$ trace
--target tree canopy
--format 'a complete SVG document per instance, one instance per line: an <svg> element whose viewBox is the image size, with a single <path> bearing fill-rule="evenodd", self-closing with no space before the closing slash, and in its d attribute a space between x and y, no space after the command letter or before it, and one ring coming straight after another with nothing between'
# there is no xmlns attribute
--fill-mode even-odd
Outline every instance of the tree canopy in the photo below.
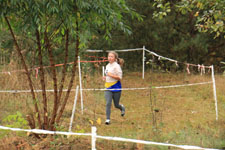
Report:
<svg viewBox="0 0 225 150"><path fill-rule="evenodd" d="M178 1L158 0L154 0L155 3L152 5L155 6L156 10L154 13L154 17L162 19L164 17L168 15L171 11L171 9L174 9L184 15L188 13L191 13L196 19L195 25L199 32L205 32L214 33L215 38L221 36L225 37L225 1L223 0L184 0Z"/></svg>
<svg viewBox="0 0 225 150"><path fill-rule="evenodd" d="M73 83L75 75L78 54L80 49L86 46L87 41L94 38L95 33L100 32L104 34L104 39L108 41L111 36L111 32L116 29L124 32L130 34L130 28L126 23L124 16L126 14L141 21L141 16L132 9L128 7L125 0L95 0L91 1L87 0L50 0L0 0L0 13L2 29L8 28L9 30L22 64L25 69L34 105L34 112L29 112L28 120L31 128L35 128L36 124L41 128L55 130L55 125L58 124L66 105ZM27 49L20 39L28 41L30 40L30 50L34 53L33 57L38 61L34 65L40 69L40 84L42 88L42 103L37 102L36 96L34 92L34 86L28 68L30 61L23 54L22 50ZM43 68L45 63L51 66L51 70L54 92L54 105L51 112L48 107L48 100L46 95L45 72ZM66 76L66 72L69 53L73 55L73 65L72 74L66 95L62 99L62 92ZM57 60L63 61L64 66L63 66L61 79L59 82L57 74L56 67ZM37 117L37 124L32 118ZM71 43L73 47L69 47Z"/></svg>

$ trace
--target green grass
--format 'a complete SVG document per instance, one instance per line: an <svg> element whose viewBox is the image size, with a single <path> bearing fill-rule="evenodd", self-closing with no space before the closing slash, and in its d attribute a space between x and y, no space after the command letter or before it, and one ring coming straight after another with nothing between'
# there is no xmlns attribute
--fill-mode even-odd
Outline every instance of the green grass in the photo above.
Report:
<svg viewBox="0 0 225 150"><path fill-rule="evenodd" d="M211 148L221 148L225 147L224 139L225 135L224 125L225 119L225 89L224 87L225 77L217 75L216 78L219 116L219 120L216 122L215 106L213 94L212 84L200 85L195 86L174 88L145 90L127 91L122 92L121 102L126 106L126 113L125 117L120 117L120 111L112 106L111 121L111 125L108 126L104 125L105 117L105 103L103 91L83 91L84 105L84 115L81 114L80 104L80 100L78 101L72 131L75 132L91 132L92 121L97 128L97 134L102 135L128 138L167 143L182 145L193 145ZM201 75L171 74L163 73L147 73L144 80L141 79L141 73L125 73L122 82L123 88L145 87L171 85L194 83L211 81L211 75ZM28 107L33 108L30 94L9 94L1 93L0 112L0 121L18 111L25 115ZM110 141L101 140L97 140L97 149L145 149L160 150L168 149L168 147L145 145L130 143ZM83 88L105 88L100 73L94 76L86 75L83 81ZM60 130L67 131L69 127L70 118L74 99L74 91L71 95L62 120ZM17 78L7 85L4 80L0 81L6 84L0 84L1 89L23 89L28 87L25 80ZM90 146L91 142L85 138L70 137L70 139L83 140L87 142L86 144ZM50 78L48 81L48 89L52 89ZM54 147L59 147L63 144L53 143ZM53 94L49 93L48 98L53 100ZM49 111L53 104L49 101ZM37 81L36 89L40 88ZM8 125L1 121L1 125ZM41 92L38 97L41 101ZM64 146L67 140L69 139L64 139ZM101 124L97 123L100 118ZM10 77L6 78L11 82ZM78 78L75 83L78 84ZM11 131L7 136L11 136L10 135Z"/></svg>

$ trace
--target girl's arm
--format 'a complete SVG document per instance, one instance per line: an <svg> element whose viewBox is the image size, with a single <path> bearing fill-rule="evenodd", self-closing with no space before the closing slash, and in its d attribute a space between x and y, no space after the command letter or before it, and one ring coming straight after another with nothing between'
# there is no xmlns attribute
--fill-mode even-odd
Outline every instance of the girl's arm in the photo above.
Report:
<svg viewBox="0 0 225 150"><path fill-rule="evenodd" d="M120 76L115 75L109 72L107 74L108 76L113 78L117 80L121 80Z"/></svg>

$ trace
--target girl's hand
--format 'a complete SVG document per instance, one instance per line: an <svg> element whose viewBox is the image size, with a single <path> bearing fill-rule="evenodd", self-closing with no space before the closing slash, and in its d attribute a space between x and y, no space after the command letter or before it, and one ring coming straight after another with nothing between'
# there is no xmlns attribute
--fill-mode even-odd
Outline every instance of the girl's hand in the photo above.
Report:
<svg viewBox="0 0 225 150"><path fill-rule="evenodd" d="M104 82L106 80L106 76L103 76L102 79Z"/></svg>

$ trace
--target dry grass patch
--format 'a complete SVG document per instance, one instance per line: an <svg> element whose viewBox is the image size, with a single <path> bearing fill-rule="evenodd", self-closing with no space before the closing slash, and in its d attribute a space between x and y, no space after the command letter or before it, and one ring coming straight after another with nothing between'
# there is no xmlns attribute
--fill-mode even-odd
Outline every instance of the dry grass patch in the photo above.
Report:
<svg viewBox="0 0 225 150"><path fill-rule="evenodd" d="M104 124L105 118L105 103L103 91L83 91L84 105L84 114L81 113L81 107L80 99L78 100L76 110L72 131L75 132L91 132L91 125L97 126L97 133L101 135L123 137L135 139L148 140L159 142L167 142L176 144L195 145L205 147L221 148L225 146L224 138L225 138L224 130L225 116L225 87L224 89L225 77L217 75L216 77L219 117L218 121L215 120L215 104L213 94L212 84L201 85L186 87L163 89L139 90L125 91L122 92L121 102L126 106L126 113L125 117L120 117L120 111L116 109L112 105L111 125L107 126ZM195 83L212 81L211 75L196 75L178 74L156 73L146 73L144 81L141 78L141 73L125 73L122 82L124 88L145 87ZM19 111L25 114L28 107L33 107L29 94L7 94L1 93L0 111L1 113L0 120L15 112L15 110ZM97 149L104 149L162 149L166 148L129 143L108 141L102 140L97 140ZM101 74L97 72L96 76L86 75L83 78L83 88L104 88L104 84L101 78ZM58 130L68 131L74 98L74 92L72 92ZM5 85L0 84L2 89L21 89L27 86L25 81L11 81L9 78L9 83ZM55 143L56 149L66 147L71 144L66 137L60 145L60 140ZM87 146L82 148L90 148L90 139L72 137L71 142L74 139L79 140ZM48 89L52 89L50 78L48 81ZM47 96L52 100L52 95L50 92ZM42 145L46 145L52 140L48 140ZM79 83L77 78L74 85ZM49 109L53 106L50 101ZM41 94L37 97L41 100ZM40 149L42 144L39 143ZM75 144L79 146L79 142ZM39 84L37 83L37 90ZM5 124L1 122L2 126Z"/></svg>

